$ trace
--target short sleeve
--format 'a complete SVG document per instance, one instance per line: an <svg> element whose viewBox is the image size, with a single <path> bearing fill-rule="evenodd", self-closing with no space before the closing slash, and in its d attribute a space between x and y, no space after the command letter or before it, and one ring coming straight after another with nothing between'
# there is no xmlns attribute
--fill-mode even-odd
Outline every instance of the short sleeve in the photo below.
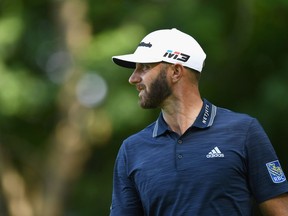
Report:
<svg viewBox="0 0 288 216"><path fill-rule="evenodd" d="M125 149L124 144L123 144L120 149L117 156L115 163L114 171L113 176L113 185L112 202L110 212L110 216L140 216L144 215L140 199L137 191L135 187L134 183L128 174L128 166L127 157Z"/></svg>
<svg viewBox="0 0 288 216"><path fill-rule="evenodd" d="M252 192L257 202L260 203L264 201L272 198L281 194L288 192L288 184L286 178L274 149L268 137L263 129L257 120L253 119L249 127L246 142L245 149L247 157L248 177L249 184Z"/></svg>

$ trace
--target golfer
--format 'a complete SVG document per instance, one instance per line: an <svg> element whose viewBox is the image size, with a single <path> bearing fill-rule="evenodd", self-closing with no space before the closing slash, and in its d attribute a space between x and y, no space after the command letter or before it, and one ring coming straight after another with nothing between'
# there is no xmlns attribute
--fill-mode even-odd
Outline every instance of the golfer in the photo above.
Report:
<svg viewBox="0 0 288 216"><path fill-rule="evenodd" d="M145 109L160 108L161 112L155 122L125 140L119 150L114 169L112 202L110 216L251 216L253 211L253 203L257 203L264 216L288 216L288 184L274 149L262 127L256 119L248 115L234 112L217 106L201 97L198 86L206 55L196 40L191 36L176 29L164 29L155 31L149 34L141 41L133 54L114 56L113 60L117 65L135 70L129 78L130 84L134 85L139 93L139 105Z"/></svg>

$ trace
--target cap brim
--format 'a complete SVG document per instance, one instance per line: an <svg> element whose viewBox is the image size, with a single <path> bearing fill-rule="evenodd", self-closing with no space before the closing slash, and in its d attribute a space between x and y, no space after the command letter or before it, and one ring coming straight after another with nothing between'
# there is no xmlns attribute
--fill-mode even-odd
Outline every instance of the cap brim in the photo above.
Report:
<svg viewBox="0 0 288 216"><path fill-rule="evenodd" d="M135 68L136 66L136 60L134 59L135 57L133 59L133 54L127 54L129 55L113 56L112 58L113 62L118 65L122 67L129 68Z"/></svg>
<svg viewBox="0 0 288 216"><path fill-rule="evenodd" d="M112 59L114 63L122 67L128 68L132 68L132 69L136 68L136 63L153 63L160 62L163 60L156 58L155 58L148 56L140 55L130 54L126 54L128 55L113 56Z"/></svg>

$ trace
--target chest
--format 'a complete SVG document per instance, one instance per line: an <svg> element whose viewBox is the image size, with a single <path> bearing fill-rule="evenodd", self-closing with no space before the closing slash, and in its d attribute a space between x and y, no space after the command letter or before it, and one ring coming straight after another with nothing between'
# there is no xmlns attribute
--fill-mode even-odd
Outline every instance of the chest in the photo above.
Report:
<svg viewBox="0 0 288 216"><path fill-rule="evenodd" d="M195 194L212 191L215 188L226 190L229 186L234 187L245 183L246 179L246 161L243 145L244 140L234 138L230 136L223 136L221 134L212 137L206 136L199 136L167 137L154 143L143 143L138 145L146 145L145 151L139 152L136 151L134 155L134 162L129 171L138 189L141 193L151 197L158 196L162 197L171 194L175 194L175 191L179 191L179 193L184 193L189 191L189 194Z"/></svg>

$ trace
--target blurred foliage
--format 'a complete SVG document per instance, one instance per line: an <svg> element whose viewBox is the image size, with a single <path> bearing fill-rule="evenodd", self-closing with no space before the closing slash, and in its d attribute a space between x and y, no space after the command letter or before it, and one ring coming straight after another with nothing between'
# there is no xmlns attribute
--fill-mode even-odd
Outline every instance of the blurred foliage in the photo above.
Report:
<svg viewBox="0 0 288 216"><path fill-rule="evenodd" d="M288 174L287 144L288 134L286 129L288 102L286 95L288 91L288 47L287 38L288 2L284 0L205 1L139 0L106 0L37 1L4 0L0 2L0 182L0 215L19 215L13 206L18 203L22 216L30 215L45 216L41 212L50 207L57 209L50 216L65 215L77 216L108 215L111 197L113 164L119 147L124 138L146 126L157 118L160 110L141 110L137 104L137 92L127 83L131 71L118 67L111 62L111 56L132 52L144 35L157 29L175 27L194 36L208 54L200 86L203 96L218 106L222 106L240 112L245 112L259 119L269 136L282 163L283 170ZM95 83L101 83L102 88L93 88L90 82L83 86L87 74L95 74ZM16 186L20 190L13 190Z"/></svg>

